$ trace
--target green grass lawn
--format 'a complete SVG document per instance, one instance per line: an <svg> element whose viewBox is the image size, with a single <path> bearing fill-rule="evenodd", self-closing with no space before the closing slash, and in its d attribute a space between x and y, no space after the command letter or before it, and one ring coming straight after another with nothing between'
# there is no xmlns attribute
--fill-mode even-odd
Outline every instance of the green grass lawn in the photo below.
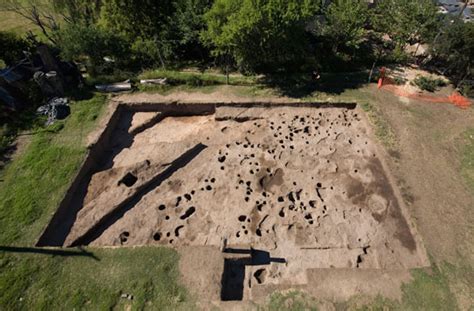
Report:
<svg viewBox="0 0 474 311"><path fill-rule="evenodd" d="M402 286L403 295L401 301L395 301L379 297L374 298L362 296L357 296L345 302L339 302L335 303L336 310L390 310L409 311L426 310L457 310L456 301L449 288L447 274L452 272L453 267L445 265L442 272L438 267L434 267L430 273L420 269L413 270L412 274L413 278L412 282ZM295 291L291 291L286 293L275 293L271 295L267 305L262 308L264 310L317 310L325 305L324 302L318 301L301 292Z"/></svg>
<svg viewBox="0 0 474 311"><path fill-rule="evenodd" d="M75 101L71 105L72 113L70 117L47 128L36 127L32 130L29 147L4 169L0 174L0 291L0 310L24 309L35 310L70 310L77 309L106 310L128 304L135 309L146 307L150 309L175 309L181 306L186 306L187 296L185 290L177 284L177 253L171 249L159 248L111 249L88 249L94 256L79 256L75 253L63 256L33 253L38 249L21 247L33 245L54 212L86 155L85 139L94 127L105 105L106 97L102 95L94 95L91 99ZM123 293L133 295L133 300L120 298ZM20 249L10 250L9 245L20 246Z"/></svg>
<svg viewBox="0 0 474 311"><path fill-rule="evenodd" d="M91 99L73 102L71 106L72 115L64 121L60 121L48 128L36 127L31 130L31 134L26 134L31 141L27 150L4 170L0 172L0 225L2 232L0 239L0 245L17 244L32 245L58 205L79 167L86 152L84 141L86 136L91 130L104 105L105 96L97 95Z"/></svg>
<svg viewBox="0 0 474 311"><path fill-rule="evenodd" d="M134 310L146 308L153 310L174 310L180 308L184 310L190 308L186 291L177 283L178 275L177 261L178 257L176 252L170 249L162 248L138 248L134 249L87 249L95 257L85 256L54 256L41 254L0 252L0 310L13 310L17 309L30 310L104 310L119 309L124 310L126 305L131 305ZM131 295L133 299L121 298L122 294Z"/></svg>

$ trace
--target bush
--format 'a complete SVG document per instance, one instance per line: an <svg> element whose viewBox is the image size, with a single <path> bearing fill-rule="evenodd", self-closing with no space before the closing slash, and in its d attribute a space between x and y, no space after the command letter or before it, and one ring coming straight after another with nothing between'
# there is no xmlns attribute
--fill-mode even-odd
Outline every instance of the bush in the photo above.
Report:
<svg viewBox="0 0 474 311"><path fill-rule="evenodd" d="M422 76L418 76L414 79L413 84L420 88L420 89L425 91L432 92L436 91L437 89L441 87L446 86L446 82L444 80L437 78L433 78Z"/></svg>
<svg viewBox="0 0 474 311"><path fill-rule="evenodd" d="M68 24L59 31L59 46L61 50L61 56L67 60L85 60L87 64L88 69L92 75L103 73L107 73L115 67L121 67L129 63L129 45L124 38L110 31L101 29L95 26L76 24ZM105 57L110 58L112 61L105 61Z"/></svg>
<svg viewBox="0 0 474 311"><path fill-rule="evenodd" d="M395 85L403 85L407 82L406 81L404 78L397 76L393 78Z"/></svg>
<svg viewBox="0 0 474 311"><path fill-rule="evenodd" d="M474 81L462 81L458 87L460 91L463 95L467 97L474 98Z"/></svg>
<svg viewBox="0 0 474 311"><path fill-rule="evenodd" d="M171 58L172 52L169 46L161 44L158 39L144 39L141 37L135 40L132 45L131 50L133 56L140 66L140 67L144 68L158 66L162 66L165 64L165 60Z"/></svg>
<svg viewBox="0 0 474 311"><path fill-rule="evenodd" d="M13 142L15 137L9 127L6 124L1 127L0 128L0 156L2 156Z"/></svg>
<svg viewBox="0 0 474 311"><path fill-rule="evenodd" d="M30 43L23 39L16 36L15 34L6 32L0 31L0 62L3 62L6 66L11 65L25 57L24 56L23 51L30 51L31 47Z"/></svg>
<svg viewBox="0 0 474 311"><path fill-rule="evenodd" d="M201 33L201 38L205 45L211 49L211 55L221 59L227 69L233 65L237 66L241 72L252 73L274 73L288 71L298 71L304 63L305 58L310 54L309 47L309 39L305 27L307 21L313 17L318 10L318 5L310 1L300 1L292 0L288 1L216 0L212 7L204 16L208 28Z"/></svg>

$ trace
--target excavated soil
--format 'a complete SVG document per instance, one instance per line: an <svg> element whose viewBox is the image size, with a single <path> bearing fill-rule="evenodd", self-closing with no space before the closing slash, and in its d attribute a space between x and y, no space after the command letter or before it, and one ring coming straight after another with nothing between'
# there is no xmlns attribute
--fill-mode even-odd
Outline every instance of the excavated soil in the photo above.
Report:
<svg viewBox="0 0 474 311"><path fill-rule="evenodd" d="M39 245L76 245L111 246L164 245L178 248L199 247L200 256L205 256L202 247L209 247L222 257L218 268L221 279L219 288L208 291L219 292L221 300L241 300L251 297L251 289L256 286L303 285L315 281L318 269L334 269L347 276L359 269L400 271L428 265L425 252L416 234L404 215L402 201L391 183L364 116L355 105L323 106L282 105L273 107L255 104L246 106L212 105L200 111L169 109L152 111L122 108L104 132L109 134L94 146L84 171L40 240Z"/></svg>

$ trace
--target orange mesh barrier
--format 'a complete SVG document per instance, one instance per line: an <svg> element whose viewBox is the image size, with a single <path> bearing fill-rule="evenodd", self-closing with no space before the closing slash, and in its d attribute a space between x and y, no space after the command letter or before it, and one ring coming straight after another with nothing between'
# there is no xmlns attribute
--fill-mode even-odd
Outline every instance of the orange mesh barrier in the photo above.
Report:
<svg viewBox="0 0 474 311"><path fill-rule="evenodd" d="M432 103L449 103L454 105L462 109L467 109L472 104L470 100L457 92L453 92L451 96L439 96L431 95L416 93L410 93L405 90L401 87L394 85L392 80L386 76L384 71L379 80L378 84L378 88L388 91L398 96Z"/></svg>
<svg viewBox="0 0 474 311"><path fill-rule="evenodd" d="M463 96L457 92L454 92L450 97L449 95L449 99L451 103L461 108L465 109L471 106L471 101L467 98Z"/></svg>

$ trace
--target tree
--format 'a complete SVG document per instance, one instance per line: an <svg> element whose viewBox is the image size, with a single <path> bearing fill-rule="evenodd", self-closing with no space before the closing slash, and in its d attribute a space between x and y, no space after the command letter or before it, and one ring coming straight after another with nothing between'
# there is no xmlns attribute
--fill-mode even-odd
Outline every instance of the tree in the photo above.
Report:
<svg viewBox="0 0 474 311"><path fill-rule="evenodd" d="M395 43L399 49L402 49L408 44L416 43L422 41L426 41L434 36L439 26L439 20L436 6L434 0L380 0L377 5L372 16L372 22L375 30L383 34L388 34Z"/></svg>
<svg viewBox="0 0 474 311"><path fill-rule="evenodd" d="M61 50L61 55L63 59L70 60L85 60L88 65L89 71L93 74L102 73L103 69L106 64L105 57L112 58L116 66L120 66L128 61L128 43L118 34L98 28L93 25L75 24L66 24L59 32L58 44Z"/></svg>
<svg viewBox="0 0 474 311"><path fill-rule="evenodd" d="M243 72L275 72L285 70L297 70L304 61L308 51L308 45L307 34L305 30L306 23L319 9L315 1L307 0L300 1L296 0L217 0L205 17L207 29L202 33L201 37L206 46L210 47L213 55L223 59L227 67L232 60Z"/></svg>
<svg viewBox="0 0 474 311"><path fill-rule="evenodd" d="M158 1L148 0L131 0L127 1L119 0L103 0L100 23L104 28L119 32L129 38L142 37L149 38L155 35L160 35L166 32L172 16L174 12L173 0L162 0Z"/></svg>
<svg viewBox="0 0 474 311"><path fill-rule="evenodd" d="M367 37L367 32L366 28L368 20L368 5L366 0L336 0L328 6L325 12L325 16L326 22L323 28L323 35L327 37L332 44L334 53L337 53L341 50L345 50L352 53L359 49L362 43Z"/></svg>
<svg viewBox="0 0 474 311"><path fill-rule="evenodd" d="M162 0L158 1L150 0L132 0L128 1L118 0L103 0L99 25L103 29L118 33L128 40L135 55L136 61L145 65L151 65L160 64L164 65L165 61L173 58L174 47L177 43L176 38L172 36L173 32L171 24L175 9L174 1L170 0Z"/></svg>
<svg viewBox="0 0 474 311"><path fill-rule="evenodd" d="M213 0L179 0L175 2L175 12L172 21L173 34L177 41L175 49L181 58L204 59L207 54L207 49L202 44L200 38L200 34L205 28L204 14L211 8Z"/></svg>
<svg viewBox="0 0 474 311"><path fill-rule="evenodd" d="M102 0L51 0L53 6L56 11L62 16L65 21L69 23L91 25L97 22L100 14L100 10L102 5Z"/></svg>
<svg viewBox="0 0 474 311"><path fill-rule="evenodd" d="M0 31L0 58L5 64L10 66L14 64L18 61L25 57L24 56L23 52L31 50L31 46L29 42L23 39L18 37L12 33L4 32Z"/></svg>
<svg viewBox="0 0 474 311"><path fill-rule="evenodd" d="M446 73L451 76L456 83L466 79L474 79L474 23L464 23L461 19L456 18L445 27L431 49L436 61L441 62L446 65L445 72Z"/></svg>

